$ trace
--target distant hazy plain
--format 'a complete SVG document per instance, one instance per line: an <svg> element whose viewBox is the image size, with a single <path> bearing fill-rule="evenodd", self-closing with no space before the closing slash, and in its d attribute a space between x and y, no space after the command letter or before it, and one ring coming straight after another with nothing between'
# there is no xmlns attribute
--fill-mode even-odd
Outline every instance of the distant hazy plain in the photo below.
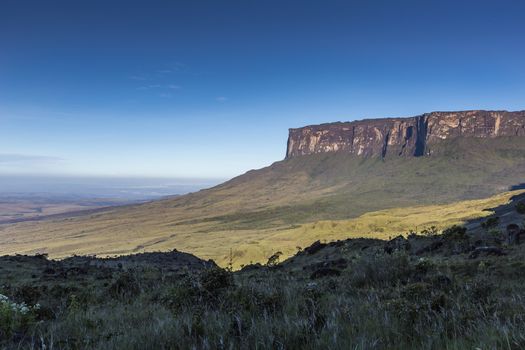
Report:
<svg viewBox="0 0 525 350"><path fill-rule="evenodd" d="M213 186L225 180L223 179L200 179L178 178L155 178L91 177L71 177L29 176L0 175L0 197L20 197L29 198L34 196L39 197L72 198L107 198L127 200L142 200L153 199L165 196L184 194Z"/></svg>

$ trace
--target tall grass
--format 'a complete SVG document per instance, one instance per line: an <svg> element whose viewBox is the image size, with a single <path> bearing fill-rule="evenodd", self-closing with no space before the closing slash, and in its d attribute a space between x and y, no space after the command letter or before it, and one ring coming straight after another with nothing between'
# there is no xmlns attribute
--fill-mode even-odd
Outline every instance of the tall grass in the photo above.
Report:
<svg viewBox="0 0 525 350"><path fill-rule="evenodd" d="M482 265L459 259L428 258L423 260L398 253L392 255L364 254L356 258L340 276L311 280L306 273L279 268L233 273L218 268L201 274L191 273L184 277L168 276L162 272L142 274L139 270L118 272L108 281L93 282L74 297L68 291L41 296L42 308L53 311L17 336L2 340L1 344L8 348L55 349L475 349L520 349L525 347L525 294L522 288L525 276L517 272L524 266L517 261L489 259ZM507 274L499 274L504 268Z"/></svg>

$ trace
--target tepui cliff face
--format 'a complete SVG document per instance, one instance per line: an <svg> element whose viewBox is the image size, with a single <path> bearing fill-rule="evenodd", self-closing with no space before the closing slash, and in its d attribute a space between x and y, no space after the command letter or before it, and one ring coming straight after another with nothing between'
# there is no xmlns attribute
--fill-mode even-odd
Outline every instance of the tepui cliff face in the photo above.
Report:
<svg viewBox="0 0 525 350"><path fill-rule="evenodd" d="M408 118L395 118L373 119L349 122L341 122L309 126L289 130L289 134L286 158L304 155L328 152L345 152L365 157L394 155L399 156L423 156L432 154L432 145L444 140L462 137L489 138L512 136L525 137L525 111L512 112L502 111L477 111L443 112L434 112Z"/></svg>

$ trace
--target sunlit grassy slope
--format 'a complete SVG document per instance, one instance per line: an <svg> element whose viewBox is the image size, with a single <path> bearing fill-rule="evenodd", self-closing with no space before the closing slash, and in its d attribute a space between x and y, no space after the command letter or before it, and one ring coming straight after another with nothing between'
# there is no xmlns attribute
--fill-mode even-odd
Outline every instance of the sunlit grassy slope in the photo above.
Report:
<svg viewBox="0 0 525 350"><path fill-rule="evenodd" d="M508 201L508 194L487 198L495 194L507 191L510 186L525 183L525 139L458 139L434 147L434 156L417 158L363 159L344 154L323 154L301 157L279 162L260 170L252 171L213 188L188 195L144 204L110 209L100 213L67 218L0 226L0 253L19 253L46 252L56 258L76 254L113 255L144 251L166 250L175 248L205 258L211 258L224 265L229 259L230 248L235 266L253 261L264 262L268 256L278 250L289 256L299 246L303 247L318 239L328 240L359 236L384 237L431 225L445 226L487 213L482 210ZM467 200L486 198L480 201Z"/></svg>
<svg viewBox="0 0 525 350"><path fill-rule="evenodd" d="M231 248L235 267L252 262L263 262L273 253L281 251L285 257L294 254L298 247L304 247L317 240L329 241L348 238L365 237L387 239L393 235L404 234L411 230L420 230L434 226L440 229L472 219L489 215L491 211L487 209L508 203L511 196L524 192L524 190L508 192L483 199L462 201L450 204L397 208L371 212L349 220L326 220L293 226L246 230L213 230L213 223L186 225L181 227L186 233L181 235L173 234L167 236L163 233L165 225L149 222L145 222L134 231L128 228L126 231L120 230L118 222L107 222L95 220L91 229L78 229L79 218L64 220L59 223L54 222L26 225L25 239L18 238L9 241L5 236L12 230L4 229L1 238L5 243L0 248L0 253L48 251L58 258L72 253L108 255L142 251L168 250L176 247L180 250L190 252L205 258L212 258L222 265L229 263L229 253ZM137 233L147 229L151 230L146 237ZM97 225L102 225L99 230Z"/></svg>
<svg viewBox="0 0 525 350"><path fill-rule="evenodd" d="M525 192L525 190L507 192L484 199L462 201L448 204L399 208L390 209L366 213L356 218L347 220L325 220L301 225L297 227L277 231L260 240L257 247L249 244L238 247L238 253L246 252L249 257L257 254L257 250L262 250L269 254L279 248L286 257L296 253L298 248L307 246L316 240L331 241L348 238L357 238L364 237L371 238L388 239L400 234L406 235L410 231L420 232L433 226L440 230L451 226L464 224L466 221L491 215L494 212L489 209L509 203L510 197Z"/></svg>

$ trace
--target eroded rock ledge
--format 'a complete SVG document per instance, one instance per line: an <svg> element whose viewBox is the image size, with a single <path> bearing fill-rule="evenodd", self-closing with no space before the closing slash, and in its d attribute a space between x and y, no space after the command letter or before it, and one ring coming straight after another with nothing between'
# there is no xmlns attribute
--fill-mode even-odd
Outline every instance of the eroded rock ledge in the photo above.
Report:
<svg viewBox="0 0 525 350"><path fill-rule="evenodd" d="M365 157L394 155L401 156L422 156L431 154L431 145L441 140L463 137L490 138L505 136L525 136L525 111L512 112L475 110L475 111L441 112L434 112L408 118L395 118L373 119L349 122L340 122L309 126L289 130L286 158L318 153L341 151Z"/></svg>

